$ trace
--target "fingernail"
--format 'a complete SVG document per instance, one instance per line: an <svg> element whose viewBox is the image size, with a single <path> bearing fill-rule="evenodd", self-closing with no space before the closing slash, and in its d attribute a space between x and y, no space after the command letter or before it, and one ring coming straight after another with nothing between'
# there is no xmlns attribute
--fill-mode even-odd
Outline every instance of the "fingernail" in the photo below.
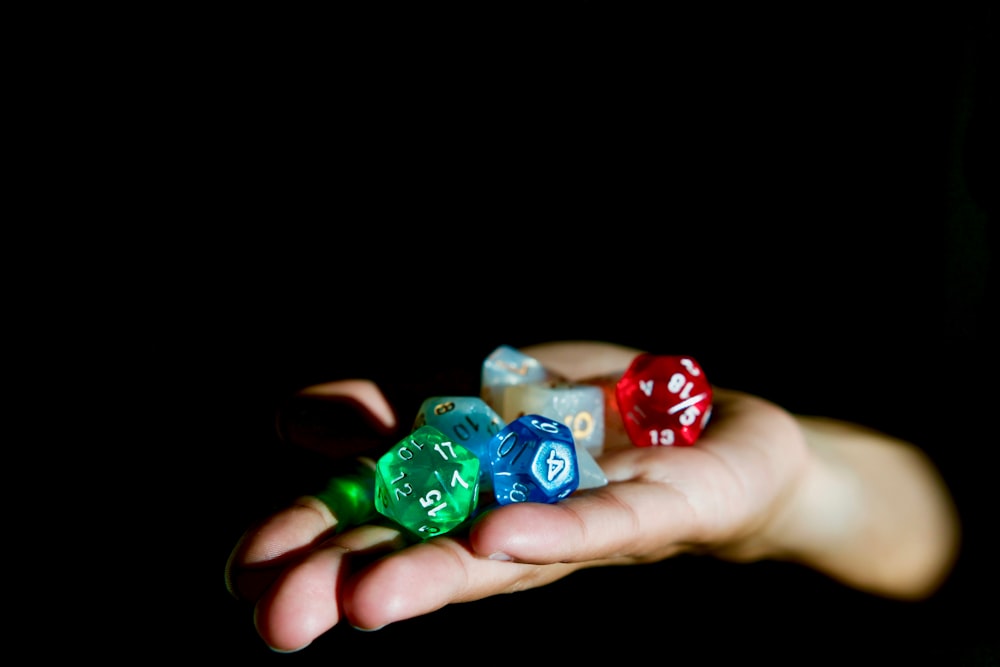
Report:
<svg viewBox="0 0 1000 667"><path fill-rule="evenodd" d="M503 552L495 552L491 554L487 557L491 560L502 561L512 561L513 559L511 556Z"/></svg>
<svg viewBox="0 0 1000 667"><path fill-rule="evenodd" d="M384 625L373 628L363 628L358 626L352 625L351 627L358 631L365 632L374 632L382 629L387 626Z"/></svg>
<svg viewBox="0 0 1000 667"><path fill-rule="evenodd" d="M312 644L310 642L306 644L297 648L289 649L280 649L269 645L270 650L275 653L284 654L296 653L306 648Z"/></svg>

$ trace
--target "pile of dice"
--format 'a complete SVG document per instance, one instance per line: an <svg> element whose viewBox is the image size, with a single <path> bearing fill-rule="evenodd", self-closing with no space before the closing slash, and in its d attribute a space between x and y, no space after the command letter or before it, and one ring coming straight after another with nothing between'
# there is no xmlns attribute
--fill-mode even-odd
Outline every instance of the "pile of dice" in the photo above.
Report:
<svg viewBox="0 0 1000 667"><path fill-rule="evenodd" d="M410 434L391 448L375 463L374 508L421 540L450 532L466 523L488 506L525 502L555 503L580 489L601 487L608 481L595 459L604 449L607 411L615 411L634 446L693 445L711 416L712 389L698 364L691 357L640 354L615 382L611 393L606 382L569 382L549 371L537 360L506 344L493 351L482 364L481 396L433 396L421 403Z"/></svg>

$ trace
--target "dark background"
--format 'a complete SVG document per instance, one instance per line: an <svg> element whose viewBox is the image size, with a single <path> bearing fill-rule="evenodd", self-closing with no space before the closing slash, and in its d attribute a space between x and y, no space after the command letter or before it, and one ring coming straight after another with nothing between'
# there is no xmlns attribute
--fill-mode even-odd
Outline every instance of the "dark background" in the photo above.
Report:
<svg viewBox="0 0 1000 667"><path fill-rule="evenodd" d="M187 287L168 287L170 345L155 351L182 386L161 409L179 434L173 443L191 519L174 528L185 544L161 569L195 566L173 598L195 604L150 627L162 647L233 661L319 663L437 657L466 663L490 658L576 660L600 650L611 660L906 661L973 665L998 663L995 509L996 432L988 420L995 414L996 100L996 11L971 5L895 12L639 11L581 2L568 9L334 17L306 31L307 20L243 16L215 22L178 100L168 102L180 124L167 128L191 154L170 183L178 195L163 206L193 232L174 266ZM935 459L955 492L967 531L960 564L942 592L927 603L903 604L857 594L789 564L732 565L685 556L650 566L582 572L547 588L461 605L368 634L339 626L298 655L272 655L253 631L251 607L228 598L221 575L229 551L249 523L315 486L328 463L313 453L292 450L274 434L274 411L296 388L342 377L372 377L383 383L406 422L426 395L476 391L480 363L494 347L562 339L597 339L697 357L714 383L759 393L793 410L860 421L917 443Z"/></svg>

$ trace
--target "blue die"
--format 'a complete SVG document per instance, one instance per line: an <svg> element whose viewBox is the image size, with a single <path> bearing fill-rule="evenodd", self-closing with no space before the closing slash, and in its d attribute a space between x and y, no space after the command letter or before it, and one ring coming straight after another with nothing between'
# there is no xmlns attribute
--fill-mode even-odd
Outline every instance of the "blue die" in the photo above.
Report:
<svg viewBox="0 0 1000 667"><path fill-rule="evenodd" d="M528 414L511 421L490 440L488 454L491 468L494 494L498 503L502 505L520 502L554 503L568 496L579 487L580 474L573 434L567 425L537 414Z"/></svg>

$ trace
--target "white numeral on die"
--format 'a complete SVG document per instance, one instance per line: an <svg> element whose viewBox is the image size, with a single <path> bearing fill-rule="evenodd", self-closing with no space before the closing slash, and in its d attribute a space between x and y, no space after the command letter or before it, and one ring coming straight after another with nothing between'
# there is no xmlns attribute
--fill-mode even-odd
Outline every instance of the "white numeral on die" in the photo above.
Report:
<svg viewBox="0 0 1000 667"><path fill-rule="evenodd" d="M673 430L669 429L658 430L649 430L650 440L650 444L653 446L661 445L666 446L673 445L675 438Z"/></svg>

